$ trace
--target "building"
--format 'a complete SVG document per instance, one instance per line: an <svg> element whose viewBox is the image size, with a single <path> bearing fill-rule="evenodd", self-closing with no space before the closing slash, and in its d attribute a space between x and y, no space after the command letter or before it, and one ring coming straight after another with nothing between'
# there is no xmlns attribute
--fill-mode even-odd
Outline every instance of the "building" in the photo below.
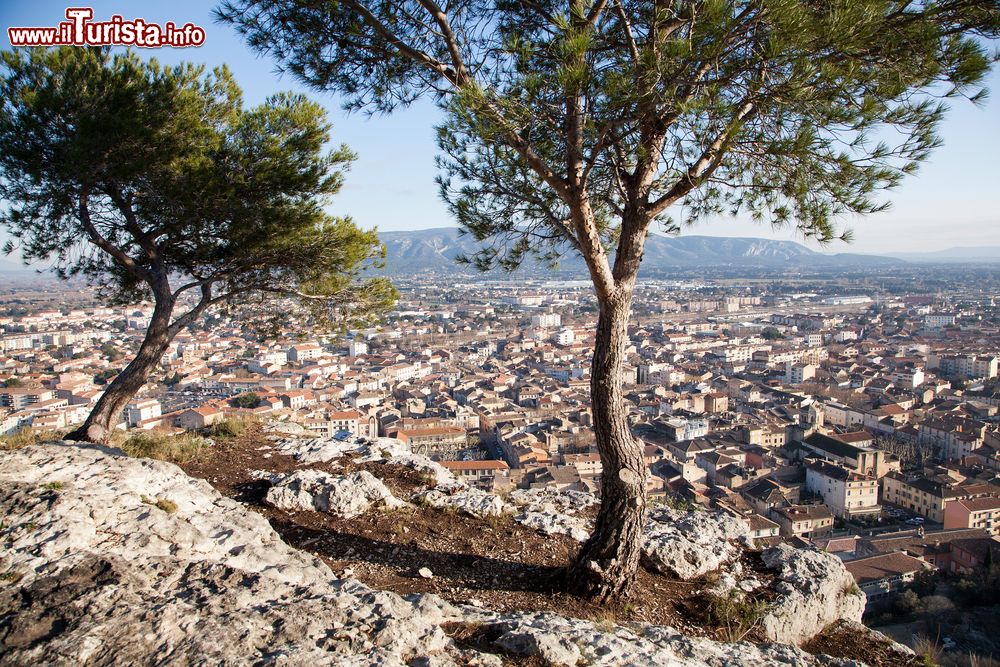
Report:
<svg viewBox="0 0 1000 667"><path fill-rule="evenodd" d="M488 490L506 487L509 483L509 467L506 462L499 460L478 460L476 461L442 461L441 464L460 480L474 486Z"/></svg>
<svg viewBox="0 0 1000 667"><path fill-rule="evenodd" d="M958 500L978 498L1000 495L1000 489L991 485L983 483L959 484L949 478L941 476L926 476L922 474L907 474L893 472L883 477L883 501L902 507L937 523L944 523L948 505Z"/></svg>
<svg viewBox="0 0 1000 667"><path fill-rule="evenodd" d="M561 324L561 315L557 313L544 313L540 314L534 315L531 318L531 323L533 327L545 329L559 327Z"/></svg>
<svg viewBox="0 0 1000 667"><path fill-rule="evenodd" d="M142 400L134 400L127 405L126 412L126 421L130 427L135 427L148 420L157 418L161 416L161 405L159 401L154 399L144 399Z"/></svg>
<svg viewBox="0 0 1000 667"><path fill-rule="evenodd" d="M815 365L808 363L793 363L789 362L786 366L786 383L794 385L801 384L815 377L816 369Z"/></svg>
<svg viewBox="0 0 1000 667"><path fill-rule="evenodd" d="M889 553L850 561L844 564L865 596L869 604L893 596L914 580L916 574L932 568L926 562L903 553Z"/></svg>
<svg viewBox="0 0 1000 667"><path fill-rule="evenodd" d="M709 427L708 420L697 418L686 419L682 418L673 418L658 423L669 440L676 442L680 442L702 438L708 433Z"/></svg>
<svg viewBox="0 0 1000 667"><path fill-rule="evenodd" d="M955 540L950 544L951 550L950 570L953 572L970 573L988 568L1000 562L1000 541L995 537L981 537Z"/></svg>
<svg viewBox="0 0 1000 667"><path fill-rule="evenodd" d="M954 325L956 321L956 314L936 313L938 314L928 314L924 316L924 327L931 329L938 329Z"/></svg>
<svg viewBox="0 0 1000 667"><path fill-rule="evenodd" d="M858 473L880 478L890 471L885 452L871 448L865 444L873 441L869 433L862 431L837 435L826 435L817 432L811 434L801 442L804 449L818 456L843 466Z"/></svg>
<svg viewBox="0 0 1000 667"><path fill-rule="evenodd" d="M553 336L553 340L557 345L564 346L568 346L573 344L575 340L575 334L572 328L562 328Z"/></svg>
<svg viewBox="0 0 1000 667"><path fill-rule="evenodd" d="M983 497L957 500L946 505L944 516L944 529L975 528L984 530L991 535L997 535L1000 531L1000 498L994 497Z"/></svg>
<svg viewBox="0 0 1000 667"><path fill-rule="evenodd" d="M847 468L820 460L811 460L806 463L806 489L810 492L821 496L825 504L835 516L846 519L879 515L882 509L878 502L878 481L875 477L861 474Z"/></svg>
<svg viewBox="0 0 1000 667"><path fill-rule="evenodd" d="M998 358L994 356L964 355L948 355L940 356L933 354L929 356L929 364L939 369L943 374L971 378L991 379L998 376Z"/></svg>
<svg viewBox="0 0 1000 667"><path fill-rule="evenodd" d="M317 358L323 355L323 350L321 346L315 343L303 343L305 344L295 345L290 347L287 352L287 359L299 363Z"/></svg>
<svg viewBox="0 0 1000 667"><path fill-rule="evenodd" d="M444 426L440 427L417 429L400 429L396 434L396 438L405 443L409 444L414 453L423 455L438 459L454 458L458 452L467 448L467 438L465 429Z"/></svg>
<svg viewBox="0 0 1000 667"><path fill-rule="evenodd" d="M359 338L353 338L349 344L349 356L355 357L368 354L368 347L367 343Z"/></svg>
<svg viewBox="0 0 1000 667"><path fill-rule="evenodd" d="M204 428L212 425L220 421L224 418L224 413L217 408L209 406L200 407L184 410L177 415L174 420L176 426L188 430L195 430Z"/></svg>
<svg viewBox="0 0 1000 667"><path fill-rule="evenodd" d="M776 507L771 510L770 515L777 525L781 536L791 537L814 538L827 536L833 531L834 518L829 509L823 505L790 505L782 507Z"/></svg>
<svg viewBox="0 0 1000 667"><path fill-rule="evenodd" d="M779 536L780 528L778 524L771 520L757 514L752 514L744 518L749 527L750 535L753 540L764 540Z"/></svg>
<svg viewBox="0 0 1000 667"><path fill-rule="evenodd" d="M21 410L37 403L48 401L53 399L54 395L53 391L47 389L37 388L10 387L0 389L0 407L7 407L17 410Z"/></svg>

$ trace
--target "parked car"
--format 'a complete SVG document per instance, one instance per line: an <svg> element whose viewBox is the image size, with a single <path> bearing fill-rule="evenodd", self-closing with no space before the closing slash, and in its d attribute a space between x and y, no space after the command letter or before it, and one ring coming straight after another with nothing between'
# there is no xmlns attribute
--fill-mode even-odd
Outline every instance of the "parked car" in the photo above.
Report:
<svg viewBox="0 0 1000 667"><path fill-rule="evenodd" d="M907 520L905 524L917 526L922 525L925 521L923 517L914 517Z"/></svg>

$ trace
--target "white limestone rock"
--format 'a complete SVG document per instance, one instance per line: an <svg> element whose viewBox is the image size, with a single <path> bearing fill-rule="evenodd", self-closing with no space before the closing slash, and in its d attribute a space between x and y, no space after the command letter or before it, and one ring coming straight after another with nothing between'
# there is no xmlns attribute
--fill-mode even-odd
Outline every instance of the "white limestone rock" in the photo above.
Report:
<svg viewBox="0 0 1000 667"><path fill-rule="evenodd" d="M350 519L361 515L374 505L393 509L407 504L395 498L383 482L367 471L358 471L344 475L334 475L318 470L304 469L280 477L267 492L265 502L273 507L290 511L317 511L331 514L339 518Z"/></svg>
<svg viewBox="0 0 1000 667"><path fill-rule="evenodd" d="M496 644L511 653L523 656L538 656L554 665L585 665L608 667L626 665L661 665L669 667L768 667L779 666L812 667L822 665L832 667L863 667L854 661L813 656L794 646L768 644L755 645L748 642L722 643L703 638L690 638L669 627L637 625L633 628L615 626L609 630L588 621L563 617L548 613L512 614L484 621L494 634L499 634Z"/></svg>
<svg viewBox="0 0 1000 667"><path fill-rule="evenodd" d="M270 422L265 425L263 429L265 433L272 434L279 436L308 436L314 433L300 424L293 422Z"/></svg>
<svg viewBox="0 0 1000 667"><path fill-rule="evenodd" d="M325 463L338 459L350 453L358 452L358 445L353 441L342 441L329 438L307 437L289 437L276 442L275 448L281 453L295 457L300 462L304 464Z"/></svg>
<svg viewBox="0 0 1000 667"><path fill-rule="evenodd" d="M775 571L778 580L774 586L780 595L762 621L765 635L773 641L798 645L810 639L829 625L840 619L860 623L865 605L865 596L855 585L854 579L840 560L831 554L809 549L796 549L784 543L763 552L762 557L766 567Z"/></svg>
<svg viewBox="0 0 1000 667"><path fill-rule="evenodd" d="M577 514L597 504L598 500L593 494L576 491L561 491L549 488L540 489L521 489L513 491L507 496L507 511L514 514L515 521L547 535L562 534L582 543L588 539L592 528L592 521Z"/></svg>
<svg viewBox="0 0 1000 667"><path fill-rule="evenodd" d="M675 510L668 507L657 507L648 512L644 533L643 558L647 565L661 573L675 575L684 580L694 579L736 560L742 551L735 541L748 536L748 527L738 518L719 511L691 511Z"/></svg>
<svg viewBox="0 0 1000 667"><path fill-rule="evenodd" d="M371 439L355 437L344 440L329 438L308 438L294 437L281 439L276 445L276 449L282 453L293 456L303 464L328 463L344 457L349 457L356 463L379 462L403 465L432 476L435 485L458 483L452 474L440 464L427 457L413 453L409 445L394 438L383 438Z"/></svg>
<svg viewBox="0 0 1000 667"><path fill-rule="evenodd" d="M559 635L532 628L524 629L517 628L508 631L495 641L497 645L514 654L529 656L538 656L554 667L576 667L582 658L580 648L571 641Z"/></svg>
<svg viewBox="0 0 1000 667"><path fill-rule="evenodd" d="M417 493L411 498L413 502L425 504L440 509L453 509L466 515L479 518L500 516L503 512L503 501L497 496L478 489L458 484L441 485Z"/></svg>
<svg viewBox="0 0 1000 667"><path fill-rule="evenodd" d="M538 512L528 511L515 515L514 520L521 524L534 529L546 535L560 534L566 535L579 542L583 543L589 538L592 528L589 521L581 517L552 512Z"/></svg>
<svg viewBox="0 0 1000 667"><path fill-rule="evenodd" d="M435 486L443 485L450 486L465 486L464 482L457 480L451 472L439 463L421 455L410 453L395 455L383 460L387 463L406 466L418 472L424 473L430 476Z"/></svg>
<svg viewBox="0 0 1000 667"><path fill-rule="evenodd" d="M456 607L434 595L402 596L369 588L352 579L338 579L321 560L285 545L262 516L221 495L204 482L190 478L172 464L124 457L106 448L49 444L0 453L1 574L10 574L0 588L0 666L31 664L108 667L119 664L308 665L369 665L498 666L501 653L531 655L566 664L702 667L782 665L808 667L858 665L850 661L812 656L790 645L729 644L685 636L670 627L639 625L611 628L550 613L502 614L474 607ZM495 628L496 651L464 649L452 642L441 627L450 621ZM773 560L797 589L806 589L796 579L810 574L794 557L784 554ZM154 499L170 500L177 509L168 511L149 503Z"/></svg>
<svg viewBox="0 0 1000 667"><path fill-rule="evenodd" d="M541 488L539 489L518 489L513 491L508 495L507 502L516 510L531 512L559 513L573 515L599 503L598 499L591 493L576 491L562 491L549 488Z"/></svg>
<svg viewBox="0 0 1000 667"><path fill-rule="evenodd" d="M16 574L20 579L0 587L0 615L9 623L0 630L0 665L217 664L401 665L432 656L439 664L466 664L464 654L453 647L440 626L452 607L431 595L410 603L394 594L374 591L356 582L338 581L323 562L286 545L260 515L220 495L205 482L189 478L173 464L114 455L112 450L66 444L32 446L15 452L0 452L0 512L4 517L0 572ZM141 496L171 500L177 509L168 512L142 501ZM51 482L61 482L59 490L44 487Z"/></svg>

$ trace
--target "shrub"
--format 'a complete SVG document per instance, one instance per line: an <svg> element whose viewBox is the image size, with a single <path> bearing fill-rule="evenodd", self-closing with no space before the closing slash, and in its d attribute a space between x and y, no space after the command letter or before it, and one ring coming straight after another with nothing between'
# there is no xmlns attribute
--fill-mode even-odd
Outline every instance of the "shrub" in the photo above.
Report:
<svg viewBox="0 0 1000 667"><path fill-rule="evenodd" d="M256 408L261 404L261 399L259 395L255 393L249 392L247 393L242 393L233 398L231 402L235 407L251 409Z"/></svg>
<svg viewBox="0 0 1000 667"><path fill-rule="evenodd" d="M917 639L913 647L914 652L925 667L934 667L939 666L944 652L938 642L924 635L920 635Z"/></svg>
<svg viewBox="0 0 1000 667"><path fill-rule="evenodd" d="M701 507L687 499L674 496L667 495L658 500L654 500L652 504L657 504L665 506L678 511L697 511L701 509Z"/></svg>
<svg viewBox="0 0 1000 667"><path fill-rule="evenodd" d="M23 573L11 570L0 574L0 581L11 583L16 583L24 577Z"/></svg>
<svg viewBox="0 0 1000 667"><path fill-rule="evenodd" d="M143 503L154 506L163 511L169 514L176 512L178 507L176 503L166 498L158 498L152 499L142 494L141 499Z"/></svg>
<svg viewBox="0 0 1000 667"><path fill-rule="evenodd" d="M5 450L10 451L47 441L57 441L62 439L64 432L60 431L39 429L24 428L14 433L9 435L0 436L0 450Z"/></svg>
<svg viewBox="0 0 1000 667"><path fill-rule="evenodd" d="M766 601L753 599L738 591L734 590L725 595L711 595L709 599L708 616L708 623L720 629L723 639L728 642L734 642L741 641L761 622L769 607Z"/></svg>
<svg viewBox="0 0 1000 667"><path fill-rule="evenodd" d="M249 427L258 423L257 419L252 417L236 416L232 416L224 419L211 426L207 429L207 433L213 437L239 437L243 435Z"/></svg>
<svg viewBox="0 0 1000 667"><path fill-rule="evenodd" d="M188 433L175 435L152 431L146 432L133 433L119 446L129 456L139 458L148 458L180 463L190 460L196 456L206 447L211 446L211 442L205 438L198 435Z"/></svg>

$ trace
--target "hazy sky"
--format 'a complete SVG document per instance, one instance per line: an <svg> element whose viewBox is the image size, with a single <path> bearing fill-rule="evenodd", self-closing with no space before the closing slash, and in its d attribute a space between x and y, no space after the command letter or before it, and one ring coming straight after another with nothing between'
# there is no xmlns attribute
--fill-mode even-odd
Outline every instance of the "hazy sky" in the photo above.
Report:
<svg viewBox="0 0 1000 667"><path fill-rule="evenodd" d="M889 196L894 204L890 211L851 223L857 240L850 247L835 243L827 251L890 252L937 250L955 246L1000 245L1000 73L994 71L987 85L996 93L981 107L955 100L942 130L944 144L919 171ZM360 225L385 230L402 230L455 225L439 199L434 181L434 126L439 114L431 104L419 104L388 117L367 118L360 114L345 115L334 95L304 91L329 108L335 141L346 143L359 155L333 208L336 213L350 213ZM211 22L211 2L176 0L169 2L95 0L87 3L69 3L94 7L96 20L105 20L117 12L127 19L138 17L154 22L196 23L207 30L206 43L200 48L143 50L143 54L171 63L187 60L213 65L227 64L244 90L247 103L258 103L275 90L303 90L290 76L277 76L273 61L256 57L229 27ZM67 2L0 0L3 48L10 48L6 32L8 26L52 26L63 20ZM729 218L701 224L684 233L724 236L756 236L772 238L797 238L791 229L773 231L768 227Z"/></svg>

